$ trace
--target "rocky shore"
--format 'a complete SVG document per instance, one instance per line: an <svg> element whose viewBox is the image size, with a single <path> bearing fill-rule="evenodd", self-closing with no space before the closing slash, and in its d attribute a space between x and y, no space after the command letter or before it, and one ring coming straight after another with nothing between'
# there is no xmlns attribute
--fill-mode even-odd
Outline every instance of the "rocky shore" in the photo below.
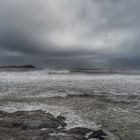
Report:
<svg viewBox="0 0 140 140"><path fill-rule="evenodd" d="M54 117L52 114L44 112L45 111L40 110L36 110L34 111L20 111L12 113L8 113L3 111L0 111L0 140L91 140L95 139L100 140L104 140L107 135L103 130L99 130L97 131L87 128L77 127L69 129L68 130L67 125L65 121L66 118L62 116L60 116Z"/></svg>

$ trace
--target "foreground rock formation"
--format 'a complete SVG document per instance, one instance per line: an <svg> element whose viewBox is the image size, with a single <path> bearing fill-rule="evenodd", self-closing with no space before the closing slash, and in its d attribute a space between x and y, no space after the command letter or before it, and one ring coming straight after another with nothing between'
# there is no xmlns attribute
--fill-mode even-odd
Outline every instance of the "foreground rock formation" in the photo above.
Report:
<svg viewBox="0 0 140 140"><path fill-rule="evenodd" d="M104 138L108 135L101 130L96 131L86 128L79 127L68 129L66 127L65 119L63 116L59 116L55 117L51 114L49 113L47 113L41 110L38 110L34 111L20 111L12 113L8 113L3 111L0 111L0 140L89 140L95 138L99 139L100 140L104 140Z"/></svg>

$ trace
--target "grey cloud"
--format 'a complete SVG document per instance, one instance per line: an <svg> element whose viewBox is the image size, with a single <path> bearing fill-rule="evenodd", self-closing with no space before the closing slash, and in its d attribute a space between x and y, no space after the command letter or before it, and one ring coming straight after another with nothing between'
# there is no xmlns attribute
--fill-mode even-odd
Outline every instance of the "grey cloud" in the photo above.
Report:
<svg viewBox="0 0 140 140"><path fill-rule="evenodd" d="M139 55L140 55L139 46L140 42L139 40L140 22L139 13L140 1L138 0L85 0L39 0L0 0L0 57L1 59L0 64L3 65L25 63L31 63L45 66L49 65L55 67L86 67L90 68L99 67L120 67L124 66L129 67L136 67L140 66L140 62L135 63L136 60L140 60Z"/></svg>

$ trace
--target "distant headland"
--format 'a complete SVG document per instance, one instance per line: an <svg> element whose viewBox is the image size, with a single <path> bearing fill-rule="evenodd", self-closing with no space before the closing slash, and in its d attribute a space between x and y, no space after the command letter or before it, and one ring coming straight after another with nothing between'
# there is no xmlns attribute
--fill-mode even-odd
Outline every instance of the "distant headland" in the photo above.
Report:
<svg viewBox="0 0 140 140"><path fill-rule="evenodd" d="M32 65L15 65L11 66L0 66L0 68L4 69L2 68L6 69L9 68L7 69L12 68L24 68L35 69L36 67Z"/></svg>
<svg viewBox="0 0 140 140"><path fill-rule="evenodd" d="M30 71L35 70L38 68L36 66L32 65L28 64L30 65L18 65L4 66L0 66L0 71L8 71L12 72L17 71Z"/></svg>

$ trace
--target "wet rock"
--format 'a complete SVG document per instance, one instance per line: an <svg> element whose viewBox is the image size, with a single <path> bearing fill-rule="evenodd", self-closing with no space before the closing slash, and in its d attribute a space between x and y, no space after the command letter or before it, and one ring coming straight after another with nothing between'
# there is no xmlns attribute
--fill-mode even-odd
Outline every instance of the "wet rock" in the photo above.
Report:
<svg viewBox="0 0 140 140"><path fill-rule="evenodd" d="M0 117L3 117L7 115L7 112L1 111L0 109Z"/></svg>
<svg viewBox="0 0 140 140"><path fill-rule="evenodd" d="M67 119L63 116L59 115L58 117L57 115L57 119L61 121L65 121Z"/></svg>
<svg viewBox="0 0 140 140"><path fill-rule="evenodd" d="M69 134L73 134L86 135L86 134L91 132L93 130L86 128L81 127L77 127L75 128L70 129L66 132Z"/></svg>
<svg viewBox="0 0 140 140"><path fill-rule="evenodd" d="M11 124L16 127L20 127L24 129L34 129L49 128L57 128L59 125L59 123L54 121L49 121L45 122L41 120L26 120L23 122L18 122Z"/></svg>
<svg viewBox="0 0 140 140"><path fill-rule="evenodd" d="M67 125L64 121L66 120L66 118L60 115L61 116L57 116L57 119L61 126L64 127Z"/></svg>
<svg viewBox="0 0 140 140"><path fill-rule="evenodd" d="M96 138L100 140L104 140L107 135L103 130L97 130L99 131L95 131L87 138L91 139L92 138Z"/></svg>
<svg viewBox="0 0 140 140"><path fill-rule="evenodd" d="M25 129L33 129L50 128L56 128L60 126L64 127L65 123L66 122L59 120L49 113L45 113L44 111L38 110L36 111L21 111L13 113L7 113L6 117L5 115L2 116L1 114L0 117L1 117L0 122L1 126L6 127L17 127ZM3 113L4 115L4 112Z"/></svg>
<svg viewBox="0 0 140 140"><path fill-rule="evenodd" d="M84 137L79 135L64 135L66 136L61 135L59 136L51 137L46 140L86 140L88 139Z"/></svg>
<svg viewBox="0 0 140 140"><path fill-rule="evenodd" d="M49 136L50 130L48 129L44 131L38 130L33 129L35 130L24 130L15 128L15 129L4 128L0 128L0 140L46 140L44 139L51 137Z"/></svg>
<svg viewBox="0 0 140 140"><path fill-rule="evenodd" d="M103 140L104 136L106 136L106 135L102 130L98 131L94 131L90 129L81 127L78 127L67 130L66 126L65 117L61 116L54 117L52 114L44 112L45 111L39 110L35 110L37 111L20 111L12 113L8 113L3 111L0 111L0 140L87 140L91 138L97 138L101 140ZM87 136L88 133L88 138Z"/></svg>

